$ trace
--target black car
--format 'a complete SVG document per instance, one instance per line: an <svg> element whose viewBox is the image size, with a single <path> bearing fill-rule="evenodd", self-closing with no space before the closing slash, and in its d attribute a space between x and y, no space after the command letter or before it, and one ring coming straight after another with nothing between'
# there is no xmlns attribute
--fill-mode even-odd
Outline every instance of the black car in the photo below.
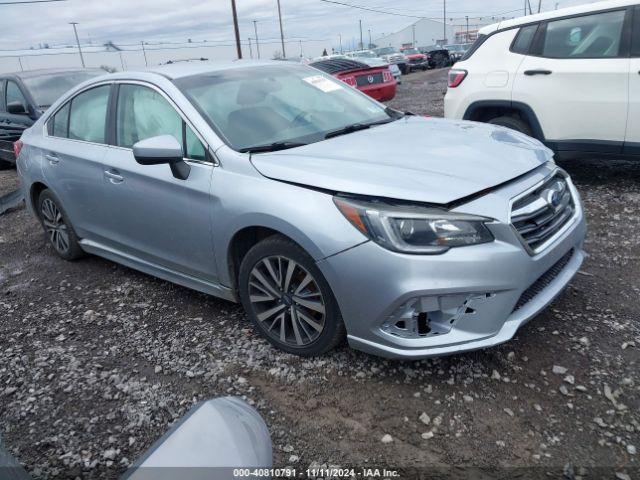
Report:
<svg viewBox="0 0 640 480"><path fill-rule="evenodd" d="M431 46L427 47L420 47L419 50L420 52L425 54L428 56L429 68L433 69L438 68L444 68L452 65L452 60L450 57L450 53L447 49L440 46Z"/></svg>
<svg viewBox="0 0 640 480"><path fill-rule="evenodd" d="M23 131L28 128L64 93L82 82L105 73L102 69L47 69L5 74L0 75L0 168L5 168L15 163L13 143L19 139Z"/></svg>

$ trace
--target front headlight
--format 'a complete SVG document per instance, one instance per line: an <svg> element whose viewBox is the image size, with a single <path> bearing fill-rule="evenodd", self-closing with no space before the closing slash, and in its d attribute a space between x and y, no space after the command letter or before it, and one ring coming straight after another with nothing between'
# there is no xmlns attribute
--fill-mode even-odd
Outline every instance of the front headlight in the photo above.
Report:
<svg viewBox="0 0 640 480"><path fill-rule="evenodd" d="M456 213L440 209L415 206L401 206L378 202L368 202L339 197L334 197L334 203L351 224L369 238L387 249L403 253L420 254L442 254L451 248L491 242L495 239L485 224L493 220L488 218Z"/></svg>

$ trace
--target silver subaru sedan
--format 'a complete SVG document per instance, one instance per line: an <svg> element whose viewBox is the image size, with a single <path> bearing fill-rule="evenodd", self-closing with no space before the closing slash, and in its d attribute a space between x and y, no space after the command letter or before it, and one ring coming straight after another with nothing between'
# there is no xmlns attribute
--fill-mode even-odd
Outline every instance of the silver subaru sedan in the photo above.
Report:
<svg viewBox="0 0 640 480"><path fill-rule="evenodd" d="M389 358L421 358L489 347L504 342L562 292L582 264L586 227L579 195L567 174L553 163L552 152L536 140L498 126L415 116L386 107L342 82L309 67L283 62L231 62L223 64L172 65L141 73L127 72L92 79L64 95L21 139L18 167L28 206L41 223L54 250L63 259L74 260L89 252L169 281L236 302L241 302L258 332L279 349L302 356L320 355L347 339L352 347Z"/></svg>

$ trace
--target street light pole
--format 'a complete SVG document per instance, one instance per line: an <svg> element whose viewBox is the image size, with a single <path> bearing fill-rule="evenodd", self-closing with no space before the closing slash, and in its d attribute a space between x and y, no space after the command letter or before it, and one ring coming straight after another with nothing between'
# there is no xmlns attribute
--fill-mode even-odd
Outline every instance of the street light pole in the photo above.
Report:
<svg viewBox="0 0 640 480"><path fill-rule="evenodd" d="M443 0L443 45L447 44L447 40L446 21L446 0Z"/></svg>
<svg viewBox="0 0 640 480"><path fill-rule="evenodd" d="M469 43L469 18L470 17L466 16L466 43Z"/></svg>
<svg viewBox="0 0 640 480"><path fill-rule="evenodd" d="M76 25L79 23L75 22L70 22L70 23L73 27L76 40L79 53L81 61L82 67L85 68L85 63L78 35Z"/></svg>
<svg viewBox="0 0 640 480"><path fill-rule="evenodd" d="M360 39L360 49L362 50L364 47L363 41L362 24L362 20L359 20Z"/></svg>
<svg viewBox="0 0 640 480"><path fill-rule="evenodd" d="M144 45L144 41L141 41L142 49L144 57L145 62L145 66L148 67L148 61L146 53L146 50Z"/></svg>
<svg viewBox="0 0 640 480"><path fill-rule="evenodd" d="M371 29L368 29L369 41L368 49L369 48L371 48L372 44L372 40Z"/></svg>
<svg viewBox="0 0 640 480"><path fill-rule="evenodd" d="M339 35L340 52L342 55L343 53L342 36L340 33Z"/></svg>
<svg viewBox="0 0 640 480"><path fill-rule="evenodd" d="M282 51L283 59L286 58L285 47L284 38L283 27L281 9L280 0L277 0L278 12L280 29L281 39Z"/></svg>
<svg viewBox="0 0 640 480"><path fill-rule="evenodd" d="M253 20L254 25L255 39L257 54L257 58L260 59L260 54L259 41L257 27L257 21Z"/></svg>
<svg viewBox="0 0 640 480"><path fill-rule="evenodd" d="M231 0L232 12L234 27L235 37L237 52L238 59L242 59L242 52L240 40L240 35L239 31L237 13L235 0Z"/></svg>

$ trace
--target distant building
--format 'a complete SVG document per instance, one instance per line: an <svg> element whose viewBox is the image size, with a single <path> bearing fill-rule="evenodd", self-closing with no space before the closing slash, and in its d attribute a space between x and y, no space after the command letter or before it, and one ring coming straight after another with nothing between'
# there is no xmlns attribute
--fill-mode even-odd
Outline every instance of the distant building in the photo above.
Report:
<svg viewBox="0 0 640 480"><path fill-rule="evenodd" d="M413 24L397 32L380 37L374 40L374 43L380 47L391 46L397 48L404 46L411 45L418 47L452 43L455 39L455 30L453 26L449 25L445 25L441 22L427 19L421 19Z"/></svg>

